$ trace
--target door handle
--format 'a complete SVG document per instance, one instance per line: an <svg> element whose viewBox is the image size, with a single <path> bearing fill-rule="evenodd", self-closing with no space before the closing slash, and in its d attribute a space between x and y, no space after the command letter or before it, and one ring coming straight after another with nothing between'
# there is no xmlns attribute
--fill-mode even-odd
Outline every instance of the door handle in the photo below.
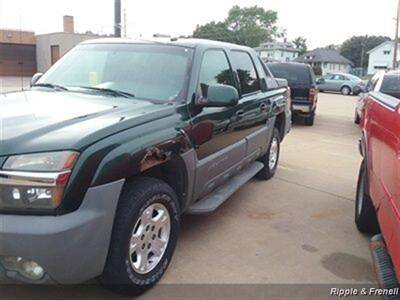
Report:
<svg viewBox="0 0 400 300"><path fill-rule="evenodd" d="M268 106L266 103L261 103L260 106L260 110L264 111L267 110Z"/></svg>
<svg viewBox="0 0 400 300"><path fill-rule="evenodd" d="M240 118L238 119L243 118L244 114L244 111L242 110L240 110L236 112L237 119L238 118Z"/></svg>

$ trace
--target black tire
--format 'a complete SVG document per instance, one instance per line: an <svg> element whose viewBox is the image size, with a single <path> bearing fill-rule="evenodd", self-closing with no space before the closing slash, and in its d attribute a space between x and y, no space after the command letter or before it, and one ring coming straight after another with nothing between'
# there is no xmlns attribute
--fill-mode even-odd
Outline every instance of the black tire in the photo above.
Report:
<svg viewBox="0 0 400 300"><path fill-rule="evenodd" d="M309 116L304 118L304 124L307 126L313 126L314 124L315 116L314 112L313 114Z"/></svg>
<svg viewBox="0 0 400 300"><path fill-rule="evenodd" d="M360 232L368 234L376 234L380 232L379 226L378 222L375 208L369 195L368 194L367 183L368 185L367 176L367 167L364 159L361 165L358 179L357 190L355 205L355 222L357 227Z"/></svg>
<svg viewBox="0 0 400 300"><path fill-rule="evenodd" d="M343 86L341 89L341 91L342 95L346 95L346 96L351 94L351 88L347 86Z"/></svg>
<svg viewBox="0 0 400 300"><path fill-rule="evenodd" d="M360 124L360 117L357 112L356 110L354 118L354 123L356 124Z"/></svg>
<svg viewBox="0 0 400 300"><path fill-rule="evenodd" d="M122 193L115 218L113 231L107 260L103 273L99 279L100 283L113 291L123 295L136 296L141 294L150 288L162 277L170 262L178 239L180 224L179 206L176 194L172 188L164 182L160 180L151 178L141 178L128 181ZM134 270L129 252L131 237L135 229L138 225L136 224L144 211L153 204L162 204L167 210L169 214L170 226L169 237L164 251L159 262L147 274L140 274ZM155 235L151 233L153 241ZM147 225L145 231L154 229L148 229ZM147 255L152 255L149 251Z"/></svg>
<svg viewBox="0 0 400 300"><path fill-rule="evenodd" d="M264 164L264 166L256 176L258 178L264 180L268 180L272 178L275 174L278 166L280 151L280 133L278 129L274 128L272 137L270 142L268 146L268 150L266 154L262 156L262 157L258 160ZM274 166L271 168L269 163L270 161L271 150L272 146L276 141L277 145L277 154Z"/></svg>

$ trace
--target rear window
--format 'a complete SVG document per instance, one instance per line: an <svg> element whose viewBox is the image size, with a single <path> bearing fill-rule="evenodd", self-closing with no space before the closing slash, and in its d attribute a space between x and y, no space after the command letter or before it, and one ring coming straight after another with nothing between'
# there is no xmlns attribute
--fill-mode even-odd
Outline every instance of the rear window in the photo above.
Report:
<svg viewBox="0 0 400 300"><path fill-rule="evenodd" d="M400 98L400 75L386 75L383 80L382 85L380 91L383 93L391 95L395 97Z"/></svg>
<svg viewBox="0 0 400 300"><path fill-rule="evenodd" d="M312 76L310 73L310 69L306 66L301 65L281 64L277 64L273 63L268 65L268 67L274 76L276 78L280 78L287 79L289 85L311 85Z"/></svg>

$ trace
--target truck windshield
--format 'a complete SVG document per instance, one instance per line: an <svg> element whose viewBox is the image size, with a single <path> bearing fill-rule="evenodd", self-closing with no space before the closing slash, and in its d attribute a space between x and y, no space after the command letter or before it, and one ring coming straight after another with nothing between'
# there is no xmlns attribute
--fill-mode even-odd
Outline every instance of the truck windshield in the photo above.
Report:
<svg viewBox="0 0 400 300"><path fill-rule="evenodd" d="M176 46L152 44L113 44L88 44L79 46L67 54L59 61L38 81L38 85L55 85L66 87L70 90L77 88L84 91L93 93L108 89L126 93L142 99L161 101L172 101L183 100L186 96L186 84L189 67L193 53L192 49Z"/></svg>

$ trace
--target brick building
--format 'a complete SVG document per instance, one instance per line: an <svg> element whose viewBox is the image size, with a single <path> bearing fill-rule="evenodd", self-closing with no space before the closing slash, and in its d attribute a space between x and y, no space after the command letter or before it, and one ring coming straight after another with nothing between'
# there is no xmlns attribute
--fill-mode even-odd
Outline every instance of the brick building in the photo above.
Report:
<svg viewBox="0 0 400 300"><path fill-rule="evenodd" d="M0 76L18 76L22 77L27 76L32 76L36 71L36 41L34 32L0 29Z"/></svg>

